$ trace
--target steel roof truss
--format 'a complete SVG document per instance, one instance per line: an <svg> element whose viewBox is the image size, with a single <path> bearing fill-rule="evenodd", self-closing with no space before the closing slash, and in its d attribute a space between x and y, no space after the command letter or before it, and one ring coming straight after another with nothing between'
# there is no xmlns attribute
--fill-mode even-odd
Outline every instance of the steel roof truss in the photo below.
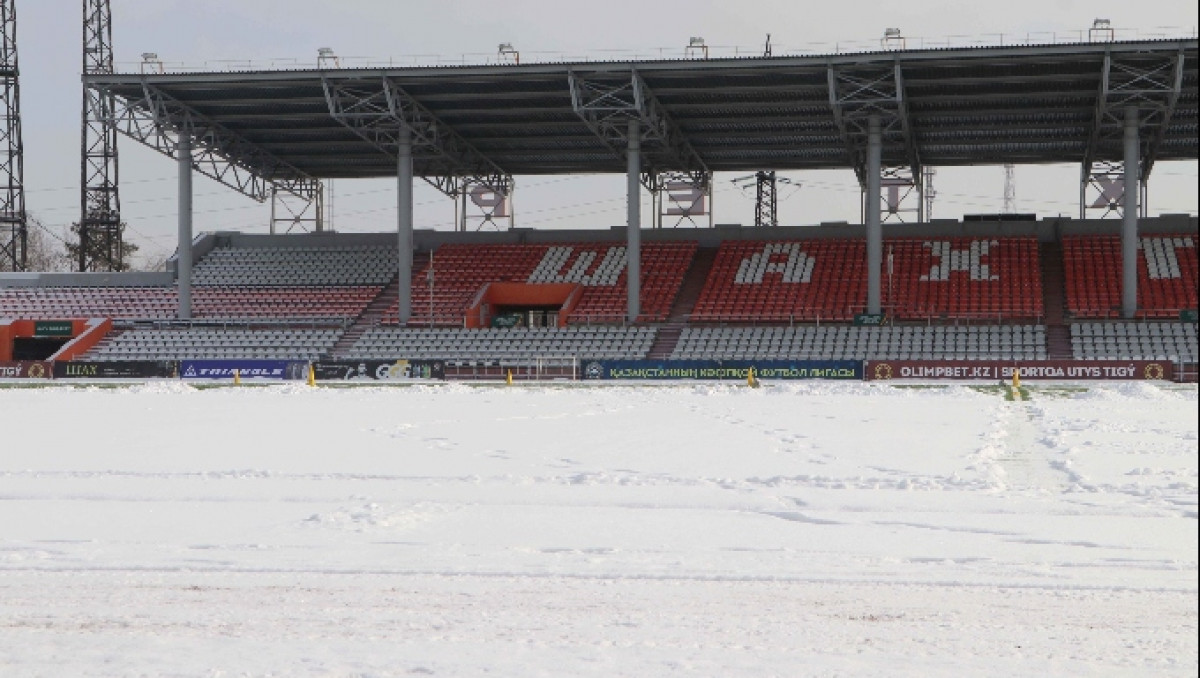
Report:
<svg viewBox="0 0 1200 678"><path fill-rule="evenodd" d="M1174 59L1173 74L1165 105L1161 110L1157 123L1151 134L1144 153L1140 175L1143 181L1147 181L1154 164L1158 151L1161 147L1168 128L1176 111L1182 88L1185 64L1185 55L1181 48Z"/></svg>
<svg viewBox="0 0 1200 678"><path fill-rule="evenodd" d="M511 195L513 184L512 176L493 162L386 76L380 78L378 88L359 85L358 81L336 80L323 74L322 82L331 117L376 147L395 157L398 153L400 133L404 129L409 129L414 148L431 152L432 156L426 164L422 179L450 197L459 196L467 186L485 186L503 195Z"/></svg>
<svg viewBox="0 0 1200 678"><path fill-rule="evenodd" d="M322 188L320 182L282 160L272 155L151 86L143 83L143 98L134 100L115 96L115 128L127 136L169 157L176 157L180 134L193 136L193 169L259 202L263 202L271 196L272 189L284 191L306 200L313 200Z"/></svg>
<svg viewBox="0 0 1200 678"><path fill-rule="evenodd" d="M905 147L905 151L912 175L919 179L922 175L923 169L909 113L904 79L900 65L897 63L894 67L894 73L896 88L897 113L899 117L899 121Z"/></svg>
<svg viewBox="0 0 1200 678"><path fill-rule="evenodd" d="M629 81L615 84L587 79L572 71L567 72L573 110L593 132L618 157L625 158L628 141L628 121L638 119L643 151L647 169L643 174L642 183L650 190L657 190L661 183L660 176L666 173L686 174L690 183L698 188L706 188L712 179L710 170L646 85L635 69L631 69Z"/></svg>
<svg viewBox="0 0 1200 678"><path fill-rule="evenodd" d="M889 131L899 131L903 137L908 158L913 165L913 172L920 174L917 150L902 90L901 72L898 64L887 66L861 67L852 72L841 70L831 65L827 69L829 100L835 122L846 146L850 160L861 186L866 187L866 154L868 121L874 116L879 116L882 134L886 137Z"/></svg>
<svg viewBox="0 0 1200 678"><path fill-rule="evenodd" d="M1083 161L1085 176L1099 163L1122 160L1105 154L1105 148L1119 148L1123 134L1124 116L1126 108L1133 107L1138 110L1143 169L1142 180L1147 177L1174 113L1181 92L1184 72L1184 52L1180 50L1169 58L1147 62L1145 54L1104 54L1101 82L1088 141Z"/></svg>

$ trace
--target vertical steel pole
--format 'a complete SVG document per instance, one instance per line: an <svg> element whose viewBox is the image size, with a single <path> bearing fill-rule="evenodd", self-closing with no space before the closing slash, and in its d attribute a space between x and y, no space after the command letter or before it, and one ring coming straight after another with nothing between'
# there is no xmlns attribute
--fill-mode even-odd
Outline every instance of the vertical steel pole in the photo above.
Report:
<svg viewBox="0 0 1200 678"><path fill-rule="evenodd" d="M320 233L324 231L325 203L324 195L325 186L318 182L315 194L313 199L316 203L315 208L315 232ZM330 207L332 207L332 194L333 184L331 179L328 184L330 192Z"/></svg>
<svg viewBox="0 0 1200 678"><path fill-rule="evenodd" d="M402 126L399 137L397 197L398 195L398 224L399 240L398 244L399 310L399 322L401 326L407 325L411 318L412 312L411 294L413 255L413 168L411 130L406 126Z"/></svg>
<svg viewBox="0 0 1200 678"><path fill-rule="evenodd" d="M177 148L178 176L178 231L177 262L178 318L184 320L192 318L191 289L192 282L193 198L192 173L191 129L185 129L179 133L179 140Z"/></svg>
<svg viewBox="0 0 1200 678"><path fill-rule="evenodd" d="M713 176L710 174L707 178L708 208L709 228L714 228L714 210L715 206L714 203Z"/></svg>
<svg viewBox="0 0 1200 678"><path fill-rule="evenodd" d="M1137 310L1137 260L1139 197L1140 172L1138 116L1138 111L1136 107L1125 108L1124 127L1124 176L1123 219L1121 235L1122 253L1122 317L1133 318Z"/></svg>
<svg viewBox="0 0 1200 678"><path fill-rule="evenodd" d="M466 187L465 184L461 187L461 195L454 200L455 206L455 219L454 230L460 232L465 231L466 197ZM461 200L461 212L459 206Z"/></svg>
<svg viewBox="0 0 1200 678"><path fill-rule="evenodd" d="M1086 205L1087 189L1089 181L1090 171L1089 167L1081 166L1081 174L1079 192L1079 219L1083 221L1086 217Z"/></svg>
<svg viewBox="0 0 1200 678"><path fill-rule="evenodd" d="M640 199L640 126L638 120L634 119L628 123L627 184L627 310L629 323L635 323L640 313L640 232L641 222Z"/></svg>
<svg viewBox="0 0 1200 678"><path fill-rule="evenodd" d="M868 140L866 173L867 191L865 209L868 289L867 294L867 313L874 314L881 313L882 230L880 217L881 185L881 161L882 145L880 120L878 116L871 116L868 121Z"/></svg>

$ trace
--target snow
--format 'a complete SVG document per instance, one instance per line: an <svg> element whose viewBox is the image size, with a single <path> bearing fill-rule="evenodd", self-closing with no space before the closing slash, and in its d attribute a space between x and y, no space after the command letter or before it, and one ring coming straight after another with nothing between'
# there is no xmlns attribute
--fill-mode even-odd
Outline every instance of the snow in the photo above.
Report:
<svg viewBox="0 0 1200 678"><path fill-rule="evenodd" d="M167 380L133 385L0 388L0 676L1013 676L1195 676L1197 672L1197 388L1152 383L1038 384L1025 402L1006 401L998 387L810 382L748 388L739 384L324 386L282 385L208 389Z"/></svg>

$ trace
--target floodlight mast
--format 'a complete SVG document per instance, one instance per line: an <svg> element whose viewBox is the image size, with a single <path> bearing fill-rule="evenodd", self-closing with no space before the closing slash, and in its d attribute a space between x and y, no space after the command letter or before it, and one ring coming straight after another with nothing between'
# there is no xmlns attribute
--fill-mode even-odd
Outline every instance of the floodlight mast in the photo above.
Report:
<svg viewBox="0 0 1200 678"><path fill-rule="evenodd" d="M515 65L520 65L520 54L509 41L498 45L497 58L498 62L503 64L505 63Z"/></svg>
<svg viewBox="0 0 1200 678"><path fill-rule="evenodd" d="M142 73L164 73L164 68L163 63L156 53L150 52L141 53L142 60L140 67Z"/></svg>
<svg viewBox="0 0 1200 678"><path fill-rule="evenodd" d="M79 237L77 265L79 271L121 271L127 268L124 261L123 228L120 212L115 114L115 99L111 92L90 87L87 76L113 74L111 8L108 0L83 0L83 93L81 147L81 212L77 230Z"/></svg>
<svg viewBox="0 0 1200 678"><path fill-rule="evenodd" d="M1089 30L1089 42L1112 42L1115 38L1115 32L1109 19L1099 18L1095 18L1092 26Z"/></svg>
<svg viewBox="0 0 1200 678"><path fill-rule="evenodd" d="M904 50L906 47L906 39L903 37L901 29L897 27L885 28L884 36L881 40L881 47L886 50Z"/></svg>
<svg viewBox="0 0 1200 678"><path fill-rule="evenodd" d="M23 149L19 97L19 75L16 34L15 0L4 0L0 7L0 100L0 115L4 116L0 128L0 270L23 271L27 269L27 219L23 186Z"/></svg>
<svg viewBox="0 0 1200 678"><path fill-rule="evenodd" d="M318 49L318 69L336 68L340 68L340 61L331 47L322 47Z"/></svg>

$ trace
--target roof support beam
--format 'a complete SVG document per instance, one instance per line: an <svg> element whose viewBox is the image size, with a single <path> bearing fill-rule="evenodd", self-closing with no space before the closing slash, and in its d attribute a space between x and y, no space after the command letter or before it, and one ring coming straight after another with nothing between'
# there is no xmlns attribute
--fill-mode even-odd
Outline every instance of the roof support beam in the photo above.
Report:
<svg viewBox="0 0 1200 678"><path fill-rule="evenodd" d="M924 172L909 113L907 96L901 67L898 62L894 67L894 73L896 88L897 113L904 142L906 155L913 177L921 177Z"/></svg>
<svg viewBox="0 0 1200 678"><path fill-rule="evenodd" d="M1106 52L1102 64L1101 80L1090 132L1082 163L1085 182L1097 164L1119 162L1124 159L1123 142L1126 110L1130 107L1138 108L1141 151L1141 182L1146 182L1171 121L1182 89L1184 70L1184 52L1182 48L1169 57L1151 56L1138 52L1126 53Z"/></svg>
<svg viewBox="0 0 1200 678"><path fill-rule="evenodd" d="M1174 58L1174 72L1164 106L1159 111L1150 113L1159 116L1156 126L1151 130L1151 137L1145 146L1140 176L1142 182L1147 181L1158 152L1174 114L1182 89L1185 62L1183 50L1181 48Z"/></svg>
<svg viewBox="0 0 1200 678"><path fill-rule="evenodd" d="M138 99L115 98L114 116L116 129L127 136L169 157L177 159L182 135L192 139L191 149L193 169L259 202L264 202L271 197L273 190L286 192L306 200L316 200L322 189L321 182L282 160L262 150L236 133L216 123L143 81L143 96Z"/></svg>
<svg viewBox="0 0 1200 678"><path fill-rule="evenodd" d="M902 70L898 62L890 66L886 65L847 67L827 66L827 78L829 102L836 126L847 149L847 155L860 183L865 189L867 176L866 170L868 130L870 117L877 116L881 126L881 133L884 138L890 133L899 132L903 140L905 155L914 178L921 175L922 164L909 112Z"/></svg>
<svg viewBox="0 0 1200 678"><path fill-rule="evenodd" d="M386 75L374 81L354 77L339 78L323 72L322 84L331 117L377 148L394 157L399 157L402 136L406 133L410 137L413 151L424 151L432 155L422 162L421 178L451 198L459 196L467 185L483 185L503 195L511 195L513 184L512 176L476 149L460 135L440 120Z"/></svg>
<svg viewBox="0 0 1200 678"><path fill-rule="evenodd" d="M891 64L863 65L852 67L827 66L827 77L829 100L834 119L863 192L862 198L865 224L878 216L884 221L896 219L903 221L902 212L916 212L918 221L923 220L923 166L909 111L903 71L897 60ZM889 136L893 138L898 134L902 140L904 161L879 162L877 169L871 170L869 159L872 140L879 146L875 149L880 156ZM907 209L901 203L915 203L915 208Z"/></svg>
<svg viewBox="0 0 1200 678"><path fill-rule="evenodd" d="M711 182L712 172L646 85L635 69L630 69L629 80L600 78L596 73L586 78L572 70L567 72L573 109L593 133L618 157L627 157L629 145L629 130L638 129L643 168L641 181L650 190L660 190L662 185L661 174L687 174L688 181L698 188L706 190ZM639 123L635 128L629 125L631 119Z"/></svg>

